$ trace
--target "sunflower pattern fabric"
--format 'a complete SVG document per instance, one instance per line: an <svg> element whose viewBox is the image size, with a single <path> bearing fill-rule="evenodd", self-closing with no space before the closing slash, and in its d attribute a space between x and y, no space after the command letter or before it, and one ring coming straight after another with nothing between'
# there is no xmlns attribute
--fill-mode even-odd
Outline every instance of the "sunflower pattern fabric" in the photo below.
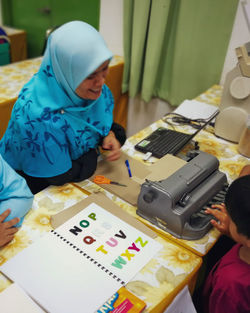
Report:
<svg viewBox="0 0 250 313"><path fill-rule="evenodd" d="M201 239L196 241L188 241L177 239L172 237L166 238L157 237L157 239L165 248L158 254L127 284L126 288L148 303L145 313L153 312L154 313L162 312L184 285L187 284L192 287L195 282L194 277L200 267L202 261L200 256L205 255L217 240L219 235L217 231L211 230L208 234ZM14 240L8 245L0 250L0 265L36 240L46 232L51 230L50 217L55 214L80 201L90 193L103 192L126 212L135 217L136 217L136 208L89 181L89 179L75 185L69 184L60 187L52 186L47 188L35 196L33 206L29 213L25 217L22 228L15 236ZM241 169L244 165L249 163L249 160L238 154L237 145L231 144L224 140L214 136L213 129L209 127L198 135L197 140L199 142L201 150L211 153L220 159L220 169L227 174L228 180L230 182L237 177ZM40 66L41 58L32 59L0 68L0 103L1 102L1 96L4 101L11 96L6 93L14 94L20 85L20 81L27 75L25 79ZM128 139L123 148L125 152L141 161L141 156L133 148L134 144L144 137L159 125L160 126L167 125L159 120ZM195 99L219 106L222 91L222 86L216 85L211 88ZM12 283L0 274L0 292L9 286ZM1 91L6 75L13 79L12 84ZM5 74L1 76L1 70ZM17 71L23 74L17 75Z"/></svg>
<svg viewBox="0 0 250 313"><path fill-rule="evenodd" d="M151 261L124 287L146 302L147 306L144 313L155 313L162 312L161 307L161 302L165 306L169 304L177 293L182 289L185 284L189 284L192 289L194 286L196 275L202 263L201 258L190 251L170 241L157 237L156 240L163 245L163 249L151 259ZM72 184L67 184L63 186L51 186L35 195L33 207L25 217L22 228L16 234L14 239L6 246L0 249L0 266L40 237L46 232L51 230L50 220L51 216L79 202L90 193L103 192L108 196L125 211L133 213L134 208L123 201L105 191L100 187L87 180L85 188L81 190ZM0 292L7 288L12 282L0 273Z"/></svg>

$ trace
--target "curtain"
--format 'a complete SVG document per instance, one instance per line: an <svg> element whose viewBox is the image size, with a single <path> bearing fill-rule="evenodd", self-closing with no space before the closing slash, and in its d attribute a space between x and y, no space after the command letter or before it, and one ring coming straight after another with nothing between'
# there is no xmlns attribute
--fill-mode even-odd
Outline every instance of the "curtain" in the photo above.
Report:
<svg viewBox="0 0 250 313"><path fill-rule="evenodd" d="M179 105L184 99L192 99L213 85L219 83L230 38L238 4L238 0L124 0L123 4L124 14L124 54L125 64L122 91L129 91L129 95L133 97L139 94L144 101L149 102L153 96L160 98L175 106Z"/></svg>

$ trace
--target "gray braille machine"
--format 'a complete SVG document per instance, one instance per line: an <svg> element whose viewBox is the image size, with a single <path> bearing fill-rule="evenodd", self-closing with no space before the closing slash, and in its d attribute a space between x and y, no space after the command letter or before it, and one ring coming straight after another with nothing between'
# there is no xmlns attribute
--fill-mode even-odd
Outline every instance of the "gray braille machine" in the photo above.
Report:
<svg viewBox="0 0 250 313"><path fill-rule="evenodd" d="M147 180L142 184L140 193L138 199L137 208L137 214L164 230L179 238L190 240L198 239L202 237L210 230L212 226L210 222L212 216L205 213L206 207L212 204L224 202L224 199L228 185L226 175L218 170L219 162L217 158L207 153L199 151L192 151L187 154L188 158L188 162L173 174L164 180L158 181L151 181Z"/></svg>

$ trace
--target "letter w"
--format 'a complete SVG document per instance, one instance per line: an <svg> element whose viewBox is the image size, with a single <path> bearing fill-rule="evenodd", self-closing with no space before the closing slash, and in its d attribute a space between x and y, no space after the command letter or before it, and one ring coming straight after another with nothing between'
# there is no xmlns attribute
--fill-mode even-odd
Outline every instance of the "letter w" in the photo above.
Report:
<svg viewBox="0 0 250 313"><path fill-rule="evenodd" d="M120 264L122 264L124 265L128 263L120 256L119 255L118 259L114 260L116 261L110 265L114 265L113 266L118 268L121 269L124 267Z"/></svg>

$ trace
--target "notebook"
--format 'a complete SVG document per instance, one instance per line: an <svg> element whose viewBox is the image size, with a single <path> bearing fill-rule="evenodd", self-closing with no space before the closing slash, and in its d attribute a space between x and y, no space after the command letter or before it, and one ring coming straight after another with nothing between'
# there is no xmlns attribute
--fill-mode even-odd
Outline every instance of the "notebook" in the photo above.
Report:
<svg viewBox="0 0 250 313"><path fill-rule="evenodd" d="M175 155L183 149L185 145L189 143L202 129L212 121L219 112L217 108L214 113L207 119L202 123L200 128L196 129L195 133L189 134L178 131L161 127L157 129L148 136L135 145L135 149L141 152L146 153L150 152L153 156L157 158L161 158L167 154Z"/></svg>
<svg viewBox="0 0 250 313"><path fill-rule="evenodd" d="M1 266L0 270L18 285L46 311L56 313L78 312L84 308L84 313L93 313L105 303L112 295L129 281L162 247L157 241L105 209L96 203L90 203L81 211L54 230L46 234L40 239L19 253Z"/></svg>

